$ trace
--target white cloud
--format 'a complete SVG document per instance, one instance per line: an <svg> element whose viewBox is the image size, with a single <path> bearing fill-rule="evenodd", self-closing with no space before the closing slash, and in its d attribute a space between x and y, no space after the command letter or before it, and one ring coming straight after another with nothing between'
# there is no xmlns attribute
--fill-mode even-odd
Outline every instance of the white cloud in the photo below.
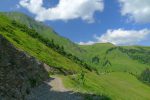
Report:
<svg viewBox="0 0 150 100"><path fill-rule="evenodd" d="M121 5L121 14L124 16L128 16L130 20L134 21L138 23L150 23L150 0L119 0L119 1Z"/></svg>
<svg viewBox="0 0 150 100"><path fill-rule="evenodd" d="M82 45L91 45L96 43L93 41L89 41L87 42L80 42L77 44Z"/></svg>
<svg viewBox="0 0 150 100"><path fill-rule="evenodd" d="M36 15L36 20L42 21L49 20L62 20L67 21L73 19L80 18L89 22L93 22L94 20L93 16L96 11L102 12L104 8L103 0L59 0L59 2L56 7L50 8L46 9L48 8L43 7L43 0L21 0L20 3L21 6L27 9L32 13Z"/></svg>
<svg viewBox="0 0 150 100"><path fill-rule="evenodd" d="M96 41L92 41L85 43L87 42L81 42L78 44L83 45L90 45L92 42L92 44L97 43L105 43L109 42L114 44L117 45L133 45L140 42L145 40L148 39L149 35L150 37L150 30L146 29L138 30L139 31L135 30L130 30L119 29L115 30L107 30L107 32L101 36L99 37L97 36L95 37Z"/></svg>

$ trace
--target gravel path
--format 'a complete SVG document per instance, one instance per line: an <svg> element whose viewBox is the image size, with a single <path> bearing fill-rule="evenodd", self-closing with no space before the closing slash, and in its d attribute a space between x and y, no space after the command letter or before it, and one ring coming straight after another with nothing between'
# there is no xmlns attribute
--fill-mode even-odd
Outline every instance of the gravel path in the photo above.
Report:
<svg viewBox="0 0 150 100"><path fill-rule="evenodd" d="M57 77L52 77L54 78L51 78L43 83L43 84L38 87L37 87L32 90L30 95L25 99L27 100L83 100L83 98L77 93L75 93L66 89L63 84L61 78Z"/></svg>
<svg viewBox="0 0 150 100"><path fill-rule="evenodd" d="M65 92L69 91L69 90L65 88L62 82L61 78L57 77L52 77L55 79L53 80L52 81L48 83L51 87L52 85L52 89L50 89L54 91Z"/></svg>

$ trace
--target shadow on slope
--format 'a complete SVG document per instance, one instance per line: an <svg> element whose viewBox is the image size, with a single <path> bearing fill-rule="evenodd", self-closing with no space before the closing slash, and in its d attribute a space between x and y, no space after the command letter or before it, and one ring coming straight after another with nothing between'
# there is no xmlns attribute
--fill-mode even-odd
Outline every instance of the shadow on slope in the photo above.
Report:
<svg viewBox="0 0 150 100"><path fill-rule="evenodd" d="M48 73L44 67L43 63L42 63L33 57L30 56L26 53L18 49L13 45L5 38L1 35L0 36L0 100L23 100L24 98L31 89L39 85L45 80L49 78L49 74Z"/></svg>
<svg viewBox="0 0 150 100"><path fill-rule="evenodd" d="M27 96L26 100L110 100L110 98L106 96L102 95L101 96L99 95L90 94L80 93L75 92L71 91L63 91L65 92L56 91L52 90L52 86L51 86L48 84L46 83L50 83L53 79L54 81L54 78L50 78L47 82L45 82L41 85L39 87L35 88L31 91L30 95Z"/></svg>

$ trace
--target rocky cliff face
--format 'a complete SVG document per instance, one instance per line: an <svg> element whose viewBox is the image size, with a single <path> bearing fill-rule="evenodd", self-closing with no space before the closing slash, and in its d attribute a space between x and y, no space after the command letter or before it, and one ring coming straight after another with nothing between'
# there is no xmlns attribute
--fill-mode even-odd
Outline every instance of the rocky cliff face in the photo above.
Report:
<svg viewBox="0 0 150 100"><path fill-rule="evenodd" d="M29 93L30 95L30 90L38 85L48 78L48 72L44 69L44 65L40 62L34 58L21 51L16 48L8 41L1 35L0 36L0 100L24 100Z"/></svg>

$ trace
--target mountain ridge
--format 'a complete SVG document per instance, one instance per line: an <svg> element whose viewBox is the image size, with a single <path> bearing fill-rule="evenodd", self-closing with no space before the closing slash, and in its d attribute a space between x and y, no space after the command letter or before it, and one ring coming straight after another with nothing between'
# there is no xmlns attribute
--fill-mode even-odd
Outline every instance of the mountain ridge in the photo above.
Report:
<svg viewBox="0 0 150 100"><path fill-rule="evenodd" d="M76 53L74 55L79 52L80 52L80 48L78 48L78 46L74 43L68 39L61 36L57 33L51 28L43 23L35 21L33 18L26 15L22 13L18 12L3 12L3 14L9 17L10 15L12 17L10 17L12 20L19 21L17 22L22 23L26 25L30 28L33 28L34 29L40 34L44 37L54 41L56 44L60 44L60 45L64 46L64 48L67 52L71 53L72 51ZM68 49L69 48L71 49ZM82 50L81 51L82 53Z"/></svg>

